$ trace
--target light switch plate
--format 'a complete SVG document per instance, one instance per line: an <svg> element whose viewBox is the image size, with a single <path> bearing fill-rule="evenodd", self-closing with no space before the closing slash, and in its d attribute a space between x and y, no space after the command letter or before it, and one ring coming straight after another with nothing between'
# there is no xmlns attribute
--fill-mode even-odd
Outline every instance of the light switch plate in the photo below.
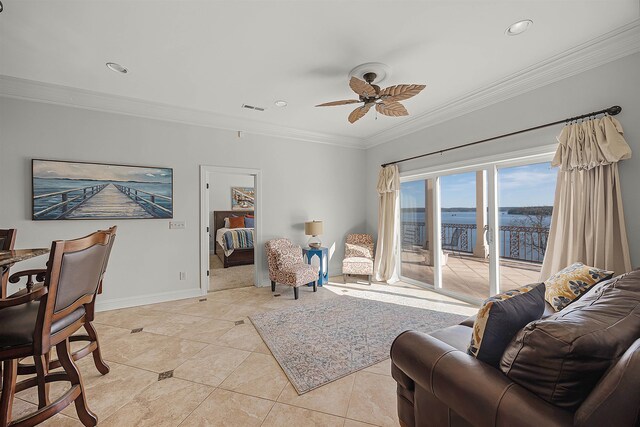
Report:
<svg viewBox="0 0 640 427"><path fill-rule="evenodd" d="M169 229L184 229L186 228L186 224L185 221L170 221L169 224Z"/></svg>

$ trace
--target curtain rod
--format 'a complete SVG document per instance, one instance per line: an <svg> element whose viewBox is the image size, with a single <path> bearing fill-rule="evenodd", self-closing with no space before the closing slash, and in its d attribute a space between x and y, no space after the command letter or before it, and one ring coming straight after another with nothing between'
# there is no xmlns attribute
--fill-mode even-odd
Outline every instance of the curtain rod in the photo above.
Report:
<svg viewBox="0 0 640 427"><path fill-rule="evenodd" d="M446 152L483 143L515 135L532 131L551 126L563 123L567 123L574 121L599 115L600 114L607 114L613 116L618 114L622 111L622 107L616 105L605 109L557 121L544 124L526 129L500 135L485 139L448 148L410 157L382 164L381 166L383 167L437 154L442 154Z"/></svg>

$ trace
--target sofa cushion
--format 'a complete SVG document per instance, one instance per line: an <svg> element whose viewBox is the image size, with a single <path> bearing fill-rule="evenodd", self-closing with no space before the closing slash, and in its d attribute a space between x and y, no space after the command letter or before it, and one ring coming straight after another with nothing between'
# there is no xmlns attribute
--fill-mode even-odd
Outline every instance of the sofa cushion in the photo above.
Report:
<svg viewBox="0 0 640 427"><path fill-rule="evenodd" d="M515 336L503 355L500 364L500 369L511 379L552 404L565 409L575 410L589 394L604 373L640 335L640 269L597 285L576 302L547 318L530 323Z"/></svg>
<svg viewBox="0 0 640 427"><path fill-rule="evenodd" d="M469 354L490 365L497 367L504 351L515 334L529 322L540 319L545 309L544 290L544 284L532 284L496 295L485 300L476 317L473 327L473 332L467 349Z"/></svg>
<svg viewBox="0 0 640 427"><path fill-rule="evenodd" d="M461 351L467 351L468 344L471 338L472 328L470 327L459 325L454 325L429 333L429 335Z"/></svg>
<svg viewBox="0 0 640 427"><path fill-rule="evenodd" d="M571 265L553 275L544 282L546 286L545 295L546 301L557 311L561 310L584 294L592 287L601 281L609 279L613 276L614 272L591 267L578 262Z"/></svg>

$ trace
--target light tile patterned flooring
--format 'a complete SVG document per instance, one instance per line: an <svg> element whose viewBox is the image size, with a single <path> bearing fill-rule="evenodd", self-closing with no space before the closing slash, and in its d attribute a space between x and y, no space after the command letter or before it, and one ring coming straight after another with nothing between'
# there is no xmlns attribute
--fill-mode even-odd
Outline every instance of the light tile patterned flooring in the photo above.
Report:
<svg viewBox="0 0 640 427"><path fill-rule="evenodd" d="M442 287L446 290L482 300L489 297L489 265L488 260L463 254L461 255L449 253L447 263L443 269ZM505 291L529 284L539 282L539 277L541 265L523 262L501 259L500 264L501 289ZM433 267L425 264L425 256L419 251L402 250L402 259L401 270L403 276L425 283L434 284L434 272Z"/></svg>
<svg viewBox="0 0 640 427"><path fill-rule="evenodd" d="M105 357L112 371L104 377L97 372L90 356L77 363L83 375L89 407L99 416L99 426L340 426L397 426L395 382L391 377L389 360L355 373L300 396L296 392L247 317L252 314L295 305L309 305L346 295L469 315L475 313L477 307L425 290L401 283L392 285L358 283L351 277L345 285L341 279L334 280L314 294L310 288L301 287L300 300L294 301L292 288L278 286L275 298L269 288L250 287L209 293L207 297L177 301L99 313L95 322ZM38 394L32 389L18 394L14 408L15 418L34 410ZM45 422L45 426L81 426L71 404L64 412ZM51 385L51 398L57 397L66 390L63 382ZM170 372L172 377L159 381L159 373Z"/></svg>

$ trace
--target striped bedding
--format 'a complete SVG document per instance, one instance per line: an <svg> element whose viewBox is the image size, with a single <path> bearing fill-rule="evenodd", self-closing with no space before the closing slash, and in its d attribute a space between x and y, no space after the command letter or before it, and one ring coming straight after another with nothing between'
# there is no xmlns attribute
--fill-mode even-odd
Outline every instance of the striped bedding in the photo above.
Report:
<svg viewBox="0 0 640 427"><path fill-rule="evenodd" d="M218 230L217 240L223 248L227 256L231 254L236 249L249 249L254 247L254 228L248 228L228 229L224 228Z"/></svg>

